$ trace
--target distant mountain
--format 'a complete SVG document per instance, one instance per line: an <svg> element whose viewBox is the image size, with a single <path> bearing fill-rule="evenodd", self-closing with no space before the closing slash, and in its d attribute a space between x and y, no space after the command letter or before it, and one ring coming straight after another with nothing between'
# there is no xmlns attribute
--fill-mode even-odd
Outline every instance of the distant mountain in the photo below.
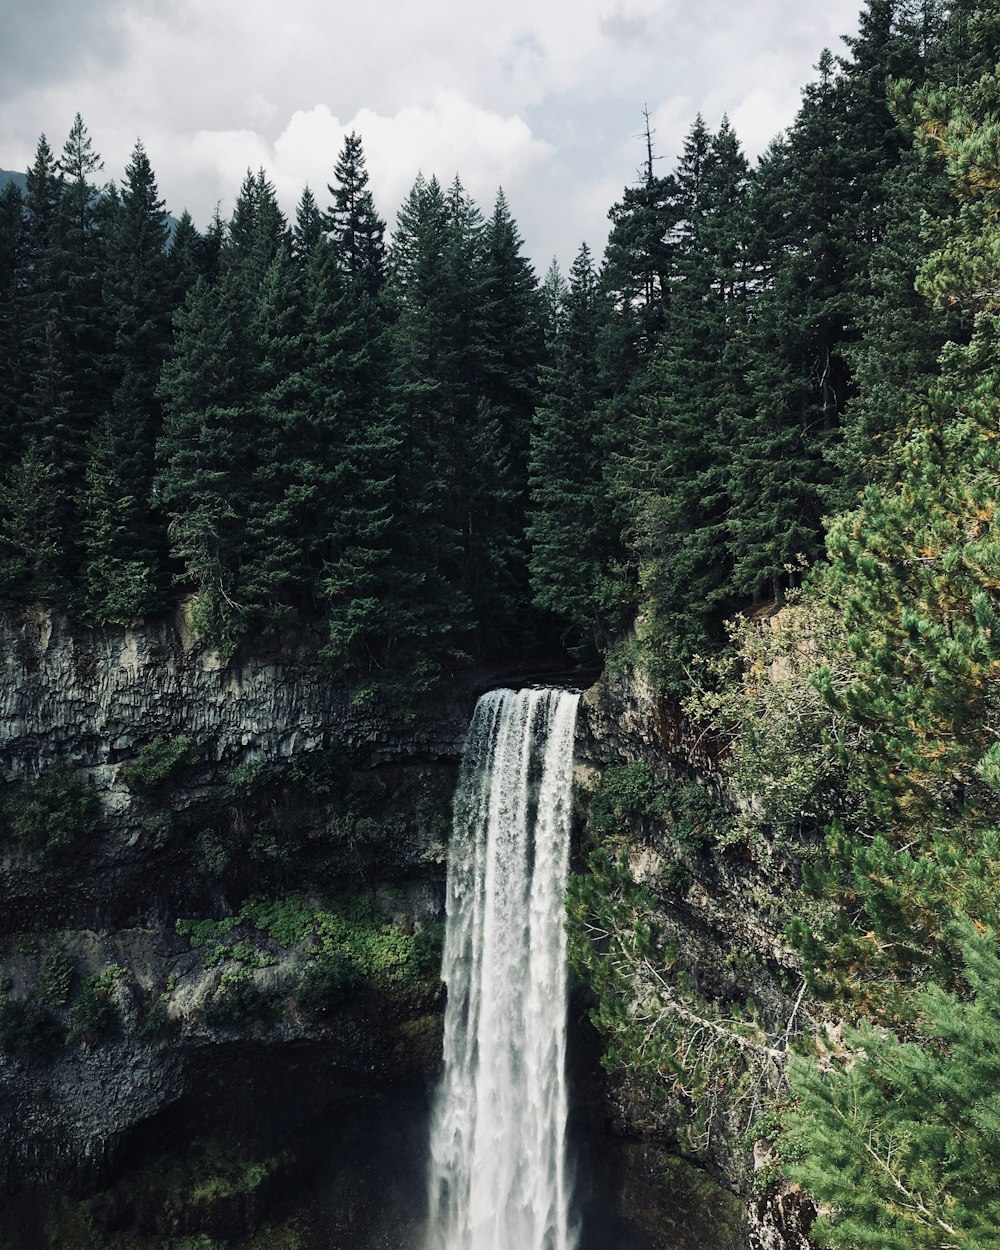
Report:
<svg viewBox="0 0 1000 1250"><path fill-rule="evenodd" d="M18 172L0 169L0 191L10 182L16 183L21 191L24 192L26 188L26 179L25 174Z"/></svg>

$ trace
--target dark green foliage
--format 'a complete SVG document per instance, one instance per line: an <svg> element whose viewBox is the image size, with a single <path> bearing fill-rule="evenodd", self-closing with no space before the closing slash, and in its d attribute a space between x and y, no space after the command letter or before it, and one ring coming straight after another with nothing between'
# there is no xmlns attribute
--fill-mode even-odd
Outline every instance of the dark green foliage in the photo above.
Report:
<svg viewBox="0 0 1000 1250"><path fill-rule="evenodd" d="M160 389L165 421L157 446L158 471L156 485L166 513L172 553L185 569L184 580L197 588L196 622L209 641L231 651L247 628L247 606L238 599L244 535L243 507L252 496L248 481L255 461L253 441L247 439L259 354L249 297L235 273L227 273L214 288L199 278L176 318L173 351L162 371Z"/></svg>
<svg viewBox="0 0 1000 1250"><path fill-rule="evenodd" d="M52 1013L35 1002L0 994L0 1048L6 1053L26 1058L50 1051L62 1044L64 1037L63 1031Z"/></svg>
<svg viewBox="0 0 1000 1250"><path fill-rule="evenodd" d="M97 827L97 804L93 787L76 772L49 770L32 782L9 783L0 795L0 836L37 854L47 855L93 834Z"/></svg>
<svg viewBox="0 0 1000 1250"><path fill-rule="evenodd" d="M153 173L142 144L136 144L107 234L103 299L115 335L108 365L117 381L109 407L89 440L84 501L84 554L81 614L88 623L129 622L155 608L160 600L158 574L166 545L165 527L155 512L150 512L156 438L163 420L157 386L168 343L171 287L166 248L167 227L163 201L159 199Z"/></svg>
<svg viewBox="0 0 1000 1250"><path fill-rule="evenodd" d="M192 738L187 735L179 735L173 738L158 737L143 747L136 758L121 767L120 777L134 794L147 794L165 785L191 758Z"/></svg>
<svg viewBox="0 0 1000 1250"><path fill-rule="evenodd" d="M604 477L605 435L599 403L602 393L596 355L603 308L589 248L584 244L574 262L547 365L541 372L542 398L534 417L529 474L531 501L527 533L531 544L530 575L536 603L559 619L575 647L584 649L609 642L621 627L623 612L614 567L616 544L611 504Z"/></svg>
<svg viewBox="0 0 1000 1250"><path fill-rule="evenodd" d="M823 1245L878 1250L934 1250L946 1244L968 1250L990 1250L1000 1236L1000 1187L995 1166L997 1132L1000 1125L1000 961L993 932L977 932L969 925L963 940L965 993L952 995L937 987L917 998L916 1038L904 1042L888 1030L867 1026L847 1032L824 1070L814 1060L796 1059L791 1068L792 1089L800 1100L778 1145L781 1152L796 1151L802 1161L786 1164L786 1172L806 1186L835 1216L817 1231Z"/></svg>
<svg viewBox="0 0 1000 1250"><path fill-rule="evenodd" d="M280 1003L276 998L257 985L250 969L242 967L228 969L223 973L218 988L200 1002L199 1010L206 1024L213 1028L243 1027L250 1021L256 1020L265 1021L273 1020L280 1013Z"/></svg>
<svg viewBox="0 0 1000 1250"><path fill-rule="evenodd" d="M66 585L62 573L62 536L56 504L56 484L54 469L41 455L36 444L30 441L20 457L9 464L0 481L0 579L5 597L50 605L66 594Z"/></svg>
<svg viewBox="0 0 1000 1250"><path fill-rule="evenodd" d="M671 819L671 833L682 851L691 851L706 847L726 838L733 826L733 819L720 802L703 787L693 782L675 784L668 789L666 800Z"/></svg>
<svg viewBox="0 0 1000 1250"><path fill-rule="evenodd" d="M123 969L116 965L111 965L100 973L86 978L79 994L69 1009L70 1031L68 1037L68 1042L83 1041L92 1043L105 1037L117 1026L119 1019L118 1009L114 999L114 993L124 973Z"/></svg>
<svg viewBox="0 0 1000 1250"><path fill-rule="evenodd" d="M676 176L678 185L674 287L663 337L651 363L643 413L637 427L635 460L626 476L642 584L649 598L649 619L644 628L650 660L661 682L675 690L684 686L683 670L691 655L716 638L734 589L727 551L727 530L730 523L732 477L727 461L733 446L729 430L744 402L739 339L746 296L749 220L746 207L748 167L728 123L713 137L699 117L688 136Z"/></svg>
<svg viewBox="0 0 1000 1250"><path fill-rule="evenodd" d="M615 833L635 817L663 817L669 808L665 787L654 778L652 770L646 761L638 761L624 765L610 765L602 773L599 787L590 799L589 812L589 825L595 836L602 837Z"/></svg>
<svg viewBox="0 0 1000 1250"><path fill-rule="evenodd" d="M732 825L732 818L722 805L701 786L693 782L657 780L648 762L641 760L623 765L610 765L602 772L599 785L588 800L588 826L594 837L601 840L627 831L636 822L653 822L668 830L682 852L690 852L725 838Z"/></svg>
<svg viewBox="0 0 1000 1250"><path fill-rule="evenodd" d="M321 1017L340 1006L356 991L363 981L359 967L346 955L338 951L320 956L308 969L296 994L298 1008L308 1015Z"/></svg>

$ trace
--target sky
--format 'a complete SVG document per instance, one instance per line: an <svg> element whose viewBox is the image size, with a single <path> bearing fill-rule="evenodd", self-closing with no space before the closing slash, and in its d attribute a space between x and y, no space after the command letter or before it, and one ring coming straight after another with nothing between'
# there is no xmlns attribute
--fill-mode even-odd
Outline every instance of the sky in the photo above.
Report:
<svg viewBox="0 0 1000 1250"><path fill-rule="evenodd" d="M698 111L713 130L727 113L751 159L791 122L823 47L843 51L841 36L855 32L861 0L375 0L30 0L0 0L0 168L24 170L43 131L58 154L79 110L105 163L100 178L120 180L137 138L143 141L170 212L188 209L199 226L207 225L217 205L227 217L247 169L265 168L290 216L307 182L323 208L341 140L353 129L362 137L376 206L390 224L419 170L449 184L456 175L487 212L501 185L539 273L555 255L565 271L584 239L599 256L607 236L607 210L637 178L644 159L643 108L650 110L659 171L668 172Z"/></svg>

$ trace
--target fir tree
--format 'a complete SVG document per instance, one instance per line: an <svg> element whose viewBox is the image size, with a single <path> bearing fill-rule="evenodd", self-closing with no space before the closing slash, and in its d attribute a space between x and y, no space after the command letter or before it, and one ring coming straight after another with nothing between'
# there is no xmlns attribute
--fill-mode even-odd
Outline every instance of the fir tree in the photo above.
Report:
<svg viewBox="0 0 1000 1250"><path fill-rule="evenodd" d="M602 308L590 249L584 244L574 261L549 364L542 371L542 400L536 414L531 448L529 526L531 584L537 605L558 619L575 646L584 650L607 645L617 625L605 613L609 503L602 479L603 450L599 422L600 383L596 355Z"/></svg>
<svg viewBox="0 0 1000 1250"><path fill-rule="evenodd" d="M83 601L85 617L92 622L140 616L155 604L154 582L167 544L162 525L150 514L155 444L163 419L157 389L168 342L169 285L166 214L145 149L138 143L133 151L110 231L103 301L116 335L109 363L116 382L110 407L90 445L84 513Z"/></svg>

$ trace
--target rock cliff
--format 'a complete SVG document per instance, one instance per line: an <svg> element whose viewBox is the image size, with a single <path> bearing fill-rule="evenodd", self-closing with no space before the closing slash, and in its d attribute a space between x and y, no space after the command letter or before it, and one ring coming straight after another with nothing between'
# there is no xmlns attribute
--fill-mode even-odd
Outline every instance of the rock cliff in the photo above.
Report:
<svg viewBox="0 0 1000 1250"><path fill-rule="evenodd" d="M815 1210L803 1194L781 1182L770 1163L771 1107L782 1091L783 1053L810 1011L798 963L784 936L789 899L799 887L797 862L785 849L762 837L751 843L741 837L733 819L739 804L727 791L723 750L654 691L639 672L611 671L584 694L577 751L582 833L578 866L584 883L605 872L597 887L581 887L590 907L574 917L590 928L580 1007L615 1021L609 1033L598 1029L589 1043L604 1054L605 1078L587 1097L591 1113L602 1117L604 1163L617 1178L621 1203L661 1250L696 1244L738 1247L742 1250L808 1250ZM598 961L609 951L627 972L605 980ZM619 1015L621 1000L630 1000L640 1026L630 1033ZM612 891L636 902L607 906ZM591 1077L601 1069L591 1056L586 1067ZM713 1194L713 1178L729 1192ZM596 868L587 854L603 855ZM647 961L645 943L657 952Z"/></svg>
<svg viewBox="0 0 1000 1250"><path fill-rule="evenodd" d="M310 1245L336 1227L358 1247L412 1224L419 1155L398 1125L425 1120L427 1081L438 1063L440 999L437 946L451 790L475 693L474 684L417 709L354 703L323 672L317 639L305 632L223 664L192 635L181 608L174 618L135 629L74 630L61 615L32 612L0 616L0 1140L0 1243L6 1250L98 1244L159 1246L158 1236L201 1235L212 1245ZM362 1160L375 1149L400 1152L395 1182L377 1193ZM318 1174L311 1155L334 1122L350 1157ZM385 1132L375 1140L371 1125L382 1116Z"/></svg>
<svg viewBox="0 0 1000 1250"><path fill-rule="evenodd" d="M1 1250L163 1250L196 1245L201 1250L364 1250L415 1243L420 1211L429 1087L440 1056L440 923L451 792L474 697L499 675L468 674L444 695L413 709L353 700L325 676L317 639L305 631L223 661L194 637L182 605L173 618L134 629L77 630L59 615L37 612L0 615L0 1242ZM771 1034L798 1011L795 963L783 942L776 898L790 881L786 863L689 833L666 809L615 812L613 833L595 831L593 800L606 776L639 765L663 788L688 782L726 811L718 755L633 675L606 676L585 694L579 723L580 871L590 849L610 839L656 896L656 914L692 1000L715 1008L751 998ZM801 1250L810 1212L797 1195L755 1180L739 1099L722 1096L709 1136L692 1146L685 1096L653 1096L641 1076L599 1068L604 1039L583 1022L574 1031L585 1250L682 1250L710 1245L738 1250ZM594 999L580 990L573 1019L583 1019Z"/></svg>

